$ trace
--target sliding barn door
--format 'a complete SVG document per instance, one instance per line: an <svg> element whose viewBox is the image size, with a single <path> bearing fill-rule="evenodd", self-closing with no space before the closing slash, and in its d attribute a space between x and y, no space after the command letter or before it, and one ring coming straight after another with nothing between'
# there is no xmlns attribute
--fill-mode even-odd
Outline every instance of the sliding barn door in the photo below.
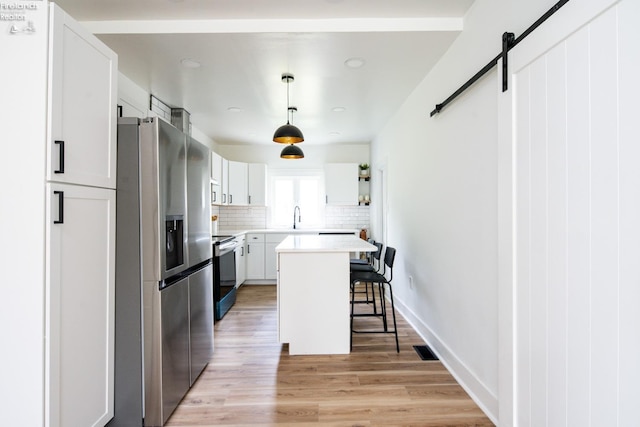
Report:
<svg viewBox="0 0 640 427"><path fill-rule="evenodd" d="M508 102L512 152L513 252L513 421L516 426L638 426L637 406L640 401L640 178L639 88L640 14L637 0L573 0L510 52L511 87Z"/></svg>

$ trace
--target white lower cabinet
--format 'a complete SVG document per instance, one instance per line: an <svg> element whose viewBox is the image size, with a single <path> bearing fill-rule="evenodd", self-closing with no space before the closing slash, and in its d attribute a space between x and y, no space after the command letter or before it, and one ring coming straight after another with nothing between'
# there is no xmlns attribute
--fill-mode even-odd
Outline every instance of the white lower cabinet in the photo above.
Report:
<svg viewBox="0 0 640 427"><path fill-rule="evenodd" d="M51 426L95 426L106 424L113 415L114 321L115 257L115 209L116 191L107 189L52 183L47 184L46 307L48 314L46 325L47 342L45 351L49 370L46 383L50 412L49 417Z"/></svg>
<svg viewBox="0 0 640 427"><path fill-rule="evenodd" d="M236 270L237 288L246 280L247 274L247 257L246 238L244 235L238 238L238 246L235 251L236 251Z"/></svg>
<svg viewBox="0 0 640 427"><path fill-rule="evenodd" d="M246 280L264 280L265 256L265 235L262 233L249 233L246 237Z"/></svg>
<svg viewBox="0 0 640 427"><path fill-rule="evenodd" d="M284 233L249 233L247 236L247 251L246 280L263 281L274 282L277 278L277 259L275 247L286 238L288 234Z"/></svg>

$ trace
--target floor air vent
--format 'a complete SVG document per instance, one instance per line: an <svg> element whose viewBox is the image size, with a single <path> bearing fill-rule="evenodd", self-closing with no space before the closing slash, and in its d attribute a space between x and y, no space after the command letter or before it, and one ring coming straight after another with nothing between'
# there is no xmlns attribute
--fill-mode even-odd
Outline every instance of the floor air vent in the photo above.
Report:
<svg viewBox="0 0 640 427"><path fill-rule="evenodd" d="M418 346L413 346L415 350L418 354L422 360L439 360L437 356L433 352L427 345L420 345Z"/></svg>

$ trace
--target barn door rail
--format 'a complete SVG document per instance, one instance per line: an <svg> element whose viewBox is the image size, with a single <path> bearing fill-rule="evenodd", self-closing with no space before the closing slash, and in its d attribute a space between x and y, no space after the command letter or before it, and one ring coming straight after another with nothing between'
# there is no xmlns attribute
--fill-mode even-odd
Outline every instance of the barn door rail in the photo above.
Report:
<svg viewBox="0 0 640 427"><path fill-rule="evenodd" d="M570 0L560 0L521 34L517 39L513 33L505 32L502 36L502 51L486 65L443 102L436 105L434 110L430 114L431 117L441 112L443 108L453 101L457 97L498 64L498 60L502 59L502 92L508 91L508 52L516 46L538 27L543 23Z"/></svg>

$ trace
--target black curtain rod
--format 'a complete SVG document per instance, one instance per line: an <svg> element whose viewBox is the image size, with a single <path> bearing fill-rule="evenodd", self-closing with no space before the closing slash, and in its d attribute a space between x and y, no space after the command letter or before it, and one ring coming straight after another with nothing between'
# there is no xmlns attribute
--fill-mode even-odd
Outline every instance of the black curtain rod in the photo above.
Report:
<svg viewBox="0 0 640 427"><path fill-rule="evenodd" d="M497 65L499 59L503 58L503 91L506 91L508 82L507 73L507 53L556 12L570 0L560 0L521 34L519 37L515 38L513 33L504 32L502 39L502 51L486 65L443 102L439 104L436 104L435 108L430 114L431 117L438 113L458 96L472 85L494 67Z"/></svg>

